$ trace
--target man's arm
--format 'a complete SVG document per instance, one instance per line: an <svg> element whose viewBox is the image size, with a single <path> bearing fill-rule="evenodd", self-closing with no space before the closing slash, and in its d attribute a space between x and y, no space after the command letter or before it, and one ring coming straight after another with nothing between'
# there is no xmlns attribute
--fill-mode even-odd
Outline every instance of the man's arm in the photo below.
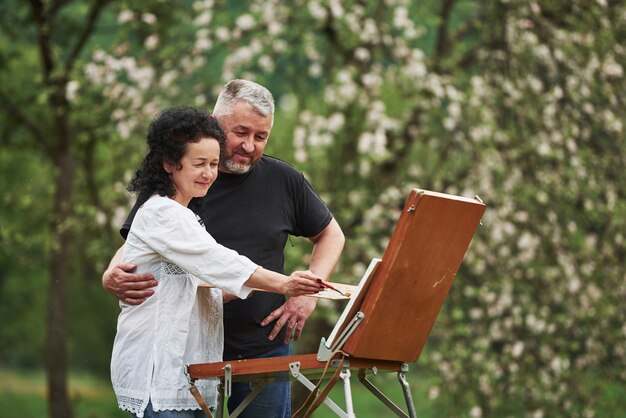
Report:
<svg viewBox="0 0 626 418"><path fill-rule="evenodd" d="M318 235L310 238L314 245L311 255L310 270L325 280L329 279L333 273L339 261L345 242L345 237L339 225L334 218L333 218L327 227Z"/></svg>
<svg viewBox="0 0 626 418"><path fill-rule="evenodd" d="M113 294L122 301L131 305L138 305L144 302L146 298L155 293L151 288L159 284L151 274L136 274L130 273L136 269L136 265L129 263L120 263L123 255L124 246L121 246L111 260L107 269L102 276L102 286L109 292Z"/></svg>
<svg viewBox="0 0 626 418"><path fill-rule="evenodd" d="M320 234L309 238L314 244L311 256L310 271L325 280L329 279L337 265L346 240L338 222L333 218L329 224ZM306 321L314 310L317 302L316 298L300 296L289 298L286 303L266 317L260 325L265 326L277 319L275 326L269 336L270 341L274 339L285 325L287 327L283 343L288 344L292 335L296 342L299 338Z"/></svg>

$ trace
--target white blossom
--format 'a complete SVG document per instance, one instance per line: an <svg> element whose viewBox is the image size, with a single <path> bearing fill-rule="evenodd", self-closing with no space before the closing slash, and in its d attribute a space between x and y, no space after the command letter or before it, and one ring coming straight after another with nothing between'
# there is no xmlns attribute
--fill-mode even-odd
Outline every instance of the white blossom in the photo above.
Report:
<svg viewBox="0 0 626 418"><path fill-rule="evenodd" d="M305 163L308 159L308 155L306 151L303 149L296 149L295 151L294 158L297 162L301 163Z"/></svg>
<svg viewBox="0 0 626 418"><path fill-rule="evenodd" d="M106 219L107 219L106 215L103 211L99 210L96 212L95 219L96 223L100 226L104 226L106 223Z"/></svg>
<svg viewBox="0 0 626 418"><path fill-rule="evenodd" d="M332 15L336 18L341 18L344 14L344 10L340 0L329 0L329 5Z"/></svg>
<svg viewBox="0 0 626 418"><path fill-rule="evenodd" d="M343 127L345 122L345 118L344 114L339 112L334 112L329 118L326 126L329 131L333 132L337 132Z"/></svg>
<svg viewBox="0 0 626 418"><path fill-rule="evenodd" d="M308 4L308 8L309 12L314 19L322 21L326 19L327 17L327 12L325 8L317 1L309 1Z"/></svg>
<svg viewBox="0 0 626 418"><path fill-rule="evenodd" d="M151 13L144 13L142 16L142 21L147 24L150 25L152 25L156 23L157 21L157 19L155 15Z"/></svg>
<svg viewBox="0 0 626 418"><path fill-rule="evenodd" d="M479 418L483 416L482 408L478 407L480 406L475 406L473 407L472 407L469 414L471 418Z"/></svg>
<svg viewBox="0 0 626 418"><path fill-rule="evenodd" d="M204 10L194 18L194 24L200 27L206 27L210 25L213 17L211 10Z"/></svg>
<svg viewBox="0 0 626 418"><path fill-rule="evenodd" d="M214 1L212 0L202 0L200 1L195 1L192 6L195 11L211 10L212 9L214 5Z"/></svg>
<svg viewBox="0 0 626 418"><path fill-rule="evenodd" d="M149 50L153 50L154 49L158 46L159 42L159 38L158 34L152 34L146 38L144 42L144 46Z"/></svg>
<svg viewBox="0 0 626 418"><path fill-rule="evenodd" d="M559 374L561 373L569 367L569 361L566 359L559 357L554 357L550 363L550 367L555 373Z"/></svg>
<svg viewBox="0 0 626 418"><path fill-rule="evenodd" d="M437 399L439 396L440 392L439 387L435 386L431 386L428 391L428 399L433 400Z"/></svg>
<svg viewBox="0 0 626 418"><path fill-rule="evenodd" d="M267 30L269 35L272 36L276 36L280 34L283 31L284 27L280 22L274 21L270 21L268 24L268 28Z"/></svg>
<svg viewBox="0 0 626 418"><path fill-rule="evenodd" d="M249 30L253 28L255 24L255 21L251 14L245 14L240 16L236 19L236 26L242 30Z"/></svg>
<svg viewBox="0 0 626 418"><path fill-rule="evenodd" d="M264 71L269 72L273 71L275 67L274 62L270 56L266 55L261 55L263 56L259 57L258 63L260 68Z"/></svg>
<svg viewBox="0 0 626 418"><path fill-rule="evenodd" d="M355 49L354 54L355 58L361 61L368 61L370 58L370 51L367 49L363 47L359 47Z"/></svg>
<svg viewBox="0 0 626 418"><path fill-rule="evenodd" d="M369 18L363 22L363 26L361 32L359 32L360 38L363 43L368 43L377 42L380 35L376 23L373 19Z"/></svg>
<svg viewBox="0 0 626 418"><path fill-rule="evenodd" d="M77 97L77 92L80 86L79 82L75 80L70 80L66 85L66 98L69 102L73 102Z"/></svg>
<svg viewBox="0 0 626 418"><path fill-rule="evenodd" d="M134 14L129 10L123 10L118 14L117 19L118 24L123 24L128 22L132 20L134 18Z"/></svg>
<svg viewBox="0 0 626 418"><path fill-rule="evenodd" d="M209 49L213 46L213 44L211 40L208 36L198 36L194 45L194 49L198 50L199 51L205 51Z"/></svg>
<svg viewBox="0 0 626 418"><path fill-rule="evenodd" d="M322 67L320 63L316 62L313 62L309 67L308 72L311 77L319 77L322 73Z"/></svg>
<svg viewBox="0 0 626 418"><path fill-rule="evenodd" d="M227 41L231 38L230 32L227 28L223 27L218 27L215 31L215 37L220 41Z"/></svg>
<svg viewBox="0 0 626 418"><path fill-rule="evenodd" d="M511 350L511 354L513 358L519 358L522 354L524 350L524 342L520 341L517 341L513 346Z"/></svg>
<svg viewBox="0 0 626 418"><path fill-rule="evenodd" d="M206 105L207 102L206 97L206 96L202 94L200 95L195 96L194 101L195 105L198 106L202 107Z"/></svg>

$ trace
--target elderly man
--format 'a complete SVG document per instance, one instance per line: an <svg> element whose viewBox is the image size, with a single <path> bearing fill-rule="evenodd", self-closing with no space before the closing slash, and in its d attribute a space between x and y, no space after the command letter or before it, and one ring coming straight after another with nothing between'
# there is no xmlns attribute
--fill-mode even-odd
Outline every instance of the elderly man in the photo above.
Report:
<svg viewBox="0 0 626 418"><path fill-rule="evenodd" d="M289 235L308 237L313 243L309 269L324 279L329 279L337 264L345 241L344 234L328 209L301 173L283 161L263 155L273 125L274 101L270 92L258 84L244 80L233 80L225 85L216 102L213 114L220 122L226 134L226 143L220 163L218 178L205 197L189 204L200 216L207 230L220 244L237 251L265 268L284 273L284 247ZM225 344L224 359L263 358L288 355L290 338L298 339L306 321L315 308L316 298L294 297L286 301L282 295L258 292L246 300L235 299L224 305ZM115 257L101 279L105 288L127 303L140 304L153 293L150 289L157 284L150 276L132 274L134 265L120 264ZM265 417L272 418L291 417L289 381L268 385L245 410L241 417ZM227 408L232 412L251 390L247 383L234 383ZM144 202L137 202L120 233L126 236L136 210Z"/></svg>

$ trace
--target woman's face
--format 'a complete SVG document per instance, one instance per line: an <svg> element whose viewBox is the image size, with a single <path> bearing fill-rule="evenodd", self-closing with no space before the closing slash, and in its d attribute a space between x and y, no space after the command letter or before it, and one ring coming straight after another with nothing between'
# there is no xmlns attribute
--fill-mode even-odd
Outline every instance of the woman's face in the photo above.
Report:
<svg viewBox="0 0 626 418"><path fill-rule="evenodd" d="M218 172L220 149L218 141L213 138L202 138L197 143L188 143L186 152L180 160L180 169L164 163L165 170L172 175L172 178L176 192L172 198L186 207L192 198L205 196L208 190L215 180L217 176Z"/></svg>

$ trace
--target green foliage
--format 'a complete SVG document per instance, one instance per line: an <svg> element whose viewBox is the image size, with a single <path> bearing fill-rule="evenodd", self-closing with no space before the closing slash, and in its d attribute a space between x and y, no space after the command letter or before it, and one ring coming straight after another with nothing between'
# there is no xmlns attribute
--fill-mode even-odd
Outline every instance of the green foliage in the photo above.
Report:
<svg viewBox="0 0 626 418"><path fill-rule="evenodd" d="M0 323L0 350L3 361L15 366L30 367L40 367L45 331L41 308L45 306L47 285L42 256L47 238L45 226L47 222L49 208L47 204L50 194L50 185L45 181L47 166L38 156L26 151L4 152L0 156L0 187L2 191L0 210L0 288L0 315L3 319Z"/></svg>

